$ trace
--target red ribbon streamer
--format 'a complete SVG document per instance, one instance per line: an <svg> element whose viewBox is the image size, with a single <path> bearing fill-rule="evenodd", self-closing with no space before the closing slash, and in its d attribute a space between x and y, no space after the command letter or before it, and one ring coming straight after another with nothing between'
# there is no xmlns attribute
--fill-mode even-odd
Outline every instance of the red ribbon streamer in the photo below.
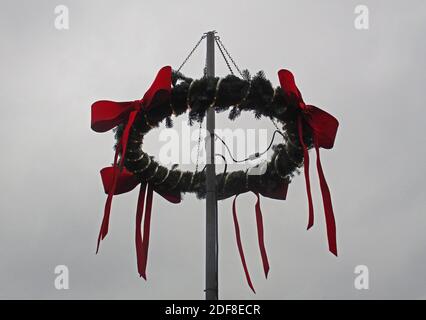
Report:
<svg viewBox="0 0 426 320"><path fill-rule="evenodd" d="M289 71L283 69L278 72L278 75L281 87L285 94L288 103L295 105L299 109L298 122L298 131L300 143L303 149L304 157L304 170L309 210L308 229L314 224L314 214L310 184L309 171L309 155L308 150L303 140L303 128L305 124L311 129L317 156L317 168L323 201L325 216L329 249L333 254L337 256L336 228L334 215L332 207L331 195L322 169L319 151L319 147L330 149L333 147L339 123L337 119L330 114L321 109L311 105L306 105L299 90L296 85L293 74Z"/></svg>
<svg viewBox="0 0 426 320"><path fill-rule="evenodd" d="M172 203L178 203L182 200L179 192L157 192L151 184L141 184L138 199L136 215L136 222L135 239L138 271L140 276L146 280L146 270L148 254L152 206L153 198L153 192L155 191L165 199ZM111 195L126 193L134 189L140 183L134 175L125 168L120 171L118 166L113 167L106 167L101 170L102 181L104 186L105 191L108 195L107 204L110 203ZM108 230L109 210L105 215L98 240L98 249L100 240L104 237ZM142 218L143 220L143 237L141 229Z"/></svg>
<svg viewBox="0 0 426 320"><path fill-rule="evenodd" d="M269 271L270 268L264 242L264 234L263 221L262 214L260 206L260 200L259 193L255 193L257 200L255 205L256 219L257 227L258 239L259 247L261 255L265 278L267 278Z"/></svg>
<svg viewBox="0 0 426 320"><path fill-rule="evenodd" d="M302 118L300 115L298 118L298 132L300 144L302 145L304 156L304 172L306 188L308 200L309 215L308 220L308 224L307 229L309 229L313 226L314 222L314 213L312 197L310 184L309 167L309 155L308 150L303 140L303 129Z"/></svg>
<svg viewBox="0 0 426 320"><path fill-rule="evenodd" d="M239 253L243 267L248 284L251 289L255 294L256 292L253 286L247 266L243 249L242 244L239 225L236 210L236 200L238 196L237 194L234 198L232 207L233 213L233 218L236 237L237 246L239 251Z"/></svg>
<svg viewBox="0 0 426 320"><path fill-rule="evenodd" d="M146 269L143 262L143 240L141 231L141 227L144 209L144 205L146 189L146 184L141 184L138 199L136 218L135 240L137 259L137 264L139 275L144 277L146 281L146 276L145 271Z"/></svg>
<svg viewBox="0 0 426 320"><path fill-rule="evenodd" d="M104 214L100 230L98 237L97 243L96 254L99 251L100 241L104 239L108 232L110 215L113 196L115 194L116 190L118 175L117 159L118 159L118 150L119 146L117 146L114 157L114 161L112 173L112 182L110 187L107 193L108 194L104 209ZM101 173L102 176L102 170Z"/></svg>
<svg viewBox="0 0 426 320"><path fill-rule="evenodd" d="M323 203L325 215L327 232L328 238L329 250L337 257L337 252L336 229L335 220L332 206L331 195L323 171L321 164L320 157L319 147L317 139L315 137L314 143L317 156L317 169L319 177L321 193L322 193Z"/></svg>
<svg viewBox="0 0 426 320"><path fill-rule="evenodd" d="M130 133L130 130L140 109L140 107L135 107L136 110L131 112L129 116L128 122L127 122L120 141L121 147L121 155L119 168L122 169L127 149L127 145ZM140 106L140 102L135 102L135 105Z"/></svg>
<svg viewBox="0 0 426 320"><path fill-rule="evenodd" d="M141 232L141 226L144 208L144 200L146 188L145 184L141 187L139 195L137 212L136 217L136 228L135 237L137 260L137 264L139 275L146 280L146 270L148 254L149 242L150 231L151 213L152 209L153 189L149 183L147 193L146 202L144 222L143 233L143 239Z"/></svg>
<svg viewBox="0 0 426 320"><path fill-rule="evenodd" d="M159 71L154 81L142 99L131 102L118 102L102 100L96 102L92 105L91 122L92 129L97 132L104 132L112 129L118 125L124 123L125 127L121 138L117 145L115 153L113 167L112 182L109 189L104 211L104 216L98 238L96 253L99 249L100 241L104 239L108 232L109 221L113 195L114 195L117 187L117 176L122 173L124 160L125 158L130 130L138 114L142 110L147 111L154 107L163 103L167 102L170 97L171 89L171 66L166 66ZM118 153L121 153L120 163L117 167Z"/></svg>
<svg viewBox="0 0 426 320"><path fill-rule="evenodd" d="M253 192L257 198L255 206L256 220L257 230L259 249L260 250L263 268L264 270L265 278L267 278L270 268L266 250L264 240L264 231L262 214L260 206L260 197L258 192ZM246 262L242 244L239 225L237 216L236 207L236 200L238 196L237 194L234 198L232 207L233 213L233 219L235 231L237 245L240 257L248 284L254 293L256 293L253 285L251 279ZM281 194L280 197L285 197L286 192L287 188L284 189L280 188L281 190L285 190L285 195ZM275 196L279 196L276 193Z"/></svg>

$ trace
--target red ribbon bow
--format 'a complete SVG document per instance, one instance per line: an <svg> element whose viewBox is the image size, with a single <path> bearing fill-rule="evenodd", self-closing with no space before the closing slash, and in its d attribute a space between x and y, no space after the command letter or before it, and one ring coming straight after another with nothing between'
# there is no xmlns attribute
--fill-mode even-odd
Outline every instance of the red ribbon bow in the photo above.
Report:
<svg viewBox="0 0 426 320"><path fill-rule="evenodd" d="M158 192L151 184L141 184L137 205L136 220L136 226L135 239L138 271L140 276L146 280L146 269L148 253L151 215L153 192L154 190L165 199L172 203L180 203L181 199L180 192ZM126 193L134 189L140 183L131 172L124 168L121 171L118 166L105 167L101 171L101 175L105 193L109 195L114 188L114 195ZM141 227L144 210L145 209L144 225L143 230L143 238L142 236ZM145 194L146 196L146 205L145 202Z"/></svg>
<svg viewBox="0 0 426 320"><path fill-rule="evenodd" d="M333 147L339 123L337 119L330 114L312 105L305 105L301 94L295 83L294 76L290 71L282 69L278 73L280 84L282 89L289 100L297 105L300 111L297 118L299 139L304 151L304 169L306 186L308 199L309 211L308 229L313 226L314 220L314 216L311 191L310 187L309 168L309 156L307 148L303 140L303 130L304 126L308 126L312 131L313 141L317 156L317 168L322 196L325 215L329 249L337 257L336 229L330 192L325 178L321 164L319 150L320 147L330 149Z"/></svg>
<svg viewBox="0 0 426 320"><path fill-rule="evenodd" d="M104 239L108 232L109 220L113 195L130 191L138 184L127 170L123 169L123 162L125 157L130 130L140 110L147 111L165 102L170 98L171 90L171 76L172 70L170 66L165 66L160 70L151 86L145 94L142 99L130 102L117 102L104 100L95 102L92 106L91 121L91 128L97 132L106 132L121 124L125 124L123 134L117 145L114 157L114 163L112 167L105 168L101 170L101 174L103 181L105 190L108 195L105 205L104 215L98 239L96 253L99 249L100 241ZM136 240L138 259L138 267L140 275L146 278L144 267L140 268L140 266L146 265L146 253L143 259L142 249L147 252L149 235L150 216L152 201L152 193L153 189L148 184L148 189L144 230L144 241L139 241L140 235L140 231L137 225ZM138 202L137 221L140 225L143 213L143 209L146 185L141 185L141 189ZM118 166L117 163L119 153L121 153L121 158ZM173 201L162 195L171 202L178 201L172 197Z"/></svg>
<svg viewBox="0 0 426 320"><path fill-rule="evenodd" d="M170 66L164 66L158 73L154 81L142 99L129 102L118 102L102 100L95 102L92 106L92 111L91 128L97 132L106 132L121 124L125 123L126 125L122 137L117 146L117 152L121 152L120 168L122 166L125 156L129 134L136 117L140 110L148 111L156 106L165 102L170 98L171 90L171 76L172 70Z"/></svg>
<svg viewBox="0 0 426 320"><path fill-rule="evenodd" d="M269 263L265 246L264 241L264 234L263 221L262 214L260 206L260 197L258 192L251 191L256 195L257 199L255 206L256 221L257 227L258 241L265 277L267 278L269 271ZM237 194L234 198L232 206L233 214L233 219L235 231L237 245L240 257L243 267L247 282L252 291L256 293L253 285L251 279L246 262L242 244L239 225L237 216L236 207L236 200L238 196ZM288 188L288 184L282 184L278 189L273 192L260 192L260 194L266 197L274 199L285 200L286 198Z"/></svg>

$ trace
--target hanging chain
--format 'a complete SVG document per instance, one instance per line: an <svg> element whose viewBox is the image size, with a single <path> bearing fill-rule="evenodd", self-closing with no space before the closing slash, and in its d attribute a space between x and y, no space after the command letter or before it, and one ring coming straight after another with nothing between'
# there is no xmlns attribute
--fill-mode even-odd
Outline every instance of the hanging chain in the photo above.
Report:
<svg viewBox="0 0 426 320"><path fill-rule="evenodd" d="M220 37L215 37L215 40L216 44L220 51L222 55L231 74L234 75L234 73L228 61L228 59L227 59L225 54L218 41L218 38Z"/></svg>
<svg viewBox="0 0 426 320"><path fill-rule="evenodd" d="M206 36L205 34L201 36L201 37L194 47L190 52L183 62L177 70L179 73L182 68L187 62L198 47L202 41Z"/></svg>
<svg viewBox="0 0 426 320"><path fill-rule="evenodd" d="M238 72L244 79L244 77L240 69L222 42L219 36L215 36L215 41L225 61L228 68L232 75L235 75L227 58L227 55ZM178 73L191 57L196 50L199 46L202 41L207 35L204 33L184 60L177 70ZM197 146L197 154L195 172L198 172L199 162L200 149L201 141L201 131L203 122L203 118L200 122L198 139ZM207 74L207 56L206 58L204 70L204 76L208 75Z"/></svg>
<svg viewBox="0 0 426 320"><path fill-rule="evenodd" d="M215 36L215 41L223 57L230 72L234 75L234 73L228 60L229 59L232 63L235 68L241 76L242 77L244 78L244 76L240 69L224 45L219 36ZM207 35L205 34L204 33L184 60L177 70L177 72L180 72L183 67L191 57L196 50L199 46L202 41ZM206 68L207 64L207 60L206 63L204 70L204 76L206 76L207 72Z"/></svg>
<svg viewBox="0 0 426 320"><path fill-rule="evenodd" d="M235 68L242 77L244 78L243 74L238 66L235 62L231 55L230 55L228 51L221 40L219 36L216 36L215 38L217 42L223 49L231 61Z"/></svg>

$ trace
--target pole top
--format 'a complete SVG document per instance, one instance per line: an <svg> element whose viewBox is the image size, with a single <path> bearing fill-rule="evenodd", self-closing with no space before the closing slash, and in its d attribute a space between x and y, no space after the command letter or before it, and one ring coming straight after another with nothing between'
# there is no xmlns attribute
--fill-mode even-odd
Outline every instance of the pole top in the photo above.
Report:
<svg viewBox="0 0 426 320"><path fill-rule="evenodd" d="M216 30L212 30L212 31L205 32L204 35L209 35L209 34L213 35L217 33L217 31Z"/></svg>

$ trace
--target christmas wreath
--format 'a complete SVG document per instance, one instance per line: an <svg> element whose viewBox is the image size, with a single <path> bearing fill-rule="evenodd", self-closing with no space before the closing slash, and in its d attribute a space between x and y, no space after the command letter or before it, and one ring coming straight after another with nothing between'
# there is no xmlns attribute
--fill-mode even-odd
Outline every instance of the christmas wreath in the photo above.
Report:
<svg viewBox="0 0 426 320"><path fill-rule="evenodd" d="M337 256L335 224L330 194L321 165L319 154L320 147L329 149L333 147L338 125L338 121L330 114L314 106L305 104L290 71L281 69L278 74L281 87L274 88L261 71L252 77L246 70L241 78L231 75L222 78L208 77L194 80L166 66L159 71L153 83L142 99L128 102L98 101L92 105L92 129L97 132L103 132L116 128L116 138L114 165L100 170L105 191L108 195L98 241L97 251L102 239L107 235L113 195L129 192L140 184L140 190L136 218L137 229L135 239L139 274L146 279L146 274L152 201L154 191L172 203L180 203L182 193L195 193L199 199L206 196L205 175L204 170L194 172L165 167L158 163L154 158L143 151L143 139L146 134L161 123L165 123L168 128L173 126L172 118L188 112L190 124L202 121L208 108L213 107L217 113L230 109L229 118L234 121L242 111L252 111L257 119L265 116L278 123L282 127L278 131L285 139L285 143L280 143L273 146L273 155L267 163L265 172L261 175L250 175L250 169L220 173L216 175L217 196L219 200L235 196L233 204L233 215L238 247L249 286L254 290L247 268L242 248L236 212L235 200L238 195L250 191L256 194L258 200L256 204L256 217L260 250L265 274L270 270L263 239L263 227L259 194L269 198L285 200L288 186L297 169L304 165L309 212L308 229L313 225L314 218L309 176L309 158L308 149L315 148L317 155L317 166L325 213L329 246L331 252ZM144 233L140 230L145 206Z"/></svg>

